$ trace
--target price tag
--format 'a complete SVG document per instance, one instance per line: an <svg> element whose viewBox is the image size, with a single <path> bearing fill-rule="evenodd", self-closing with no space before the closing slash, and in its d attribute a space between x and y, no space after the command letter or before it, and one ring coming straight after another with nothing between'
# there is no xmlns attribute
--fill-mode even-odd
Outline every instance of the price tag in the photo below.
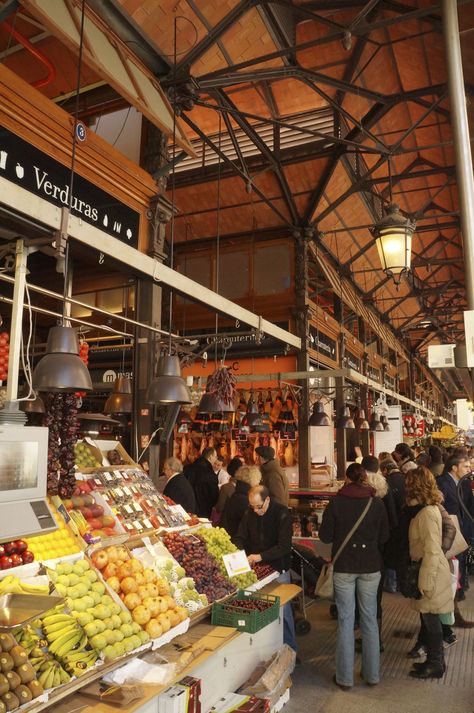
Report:
<svg viewBox="0 0 474 713"><path fill-rule="evenodd" d="M104 472L104 476L105 480L109 482L113 481L113 478L111 474L107 472Z"/></svg>
<svg viewBox="0 0 474 713"><path fill-rule="evenodd" d="M134 527L134 528L139 531L143 529L142 525L141 525L140 521L136 520L132 523Z"/></svg>
<svg viewBox="0 0 474 713"><path fill-rule="evenodd" d="M100 478L94 478L94 482L96 486L101 488L103 485L102 480L101 482Z"/></svg>
<svg viewBox="0 0 474 713"><path fill-rule="evenodd" d="M139 503L135 502L133 504L134 511L139 513L143 513L143 510Z"/></svg>
<svg viewBox="0 0 474 713"><path fill-rule="evenodd" d="M119 479L123 479L123 476L122 472L116 470L114 471L113 471L115 476Z"/></svg>
<svg viewBox="0 0 474 713"><path fill-rule="evenodd" d="M174 514L177 514L181 518L185 520L187 520L191 519L189 514L187 513L181 505L177 504L177 505L170 506L170 508Z"/></svg>
<svg viewBox="0 0 474 713"><path fill-rule="evenodd" d="M242 626L242 627L246 625L247 622L244 620L238 620L238 626Z"/></svg>
<svg viewBox="0 0 474 713"><path fill-rule="evenodd" d="M125 495L124 492L125 491L121 488L116 488L115 491L116 495L119 499L123 499Z"/></svg>
<svg viewBox="0 0 474 713"><path fill-rule="evenodd" d="M123 491L127 497L132 497L132 493L130 489L126 486L123 487Z"/></svg>
<svg viewBox="0 0 474 713"><path fill-rule="evenodd" d="M153 529L153 526L151 522L146 518L143 521L143 523L147 529Z"/></svg>
<svg viewBox="0 0 474 713"><path fill-rule="evenodd" d="M244 550L239 550L232 553L222 555L222 557L228 576L233 577L242 574L251 570L246 554Z"/></svg>
<svg viewBox="0 0 474 713"><path fill-rule="evenodd" d="M132 509L131 505L127 505L123 507L126 513L132 515L133 513L133 507Z"/></svg>

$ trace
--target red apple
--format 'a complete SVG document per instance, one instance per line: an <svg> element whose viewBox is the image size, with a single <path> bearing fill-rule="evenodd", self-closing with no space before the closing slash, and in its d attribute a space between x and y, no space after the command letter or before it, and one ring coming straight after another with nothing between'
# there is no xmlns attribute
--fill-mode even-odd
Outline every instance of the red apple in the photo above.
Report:
<svg viewBox="0 0 474 713"><path fill-rule="evenodd" d="M11 568L13 565L12 558L8 556L4 556L0 558L0 569L4 570L7 569Z"/></svg>
<svg viewBox="0 0 474 713"><path fill-rule="evenodd" d="M15 547L15 552L19 554L21 554L26 551L28 547L27 543L23 540L16 540L13 544Z"/></svg>
<svg viewBox="0 0 474 713"><path fill-rule="evenodd" d="M23 560L21 555L16 553L15 553L11 555L12 566L14 567L19 566L23 564Z"/></svg>
<svg viewBox="0 0 474 713"><path fill-rule="evenodd" d="M104 569L108 562L108 558L107 554L104 550L100 550L92 554L92 560L96 568L100 570Z"/></svg>
<svg viewBox="0 0 474 713"><path fill-rule="evenodd" d="M102 573L104 577L104 578L108 579L116 576L118 568L116 564L113 562L109 561Z"/></svg>
<svg viewBox="0 0 474 713"><path fill-rule="evenodd" d="M101 530L102 528L102 521L98 519L94 518L92 518L88 520L88 524L92 531L93 530Z"/></svg>
<svg viewBox="0 0 474 713"><path fill-rule="evenodd" d="M104 515L104 510L102 506L98 505L95 505L91 507L92 517L95 518L100 518Z"/></svg>
<svg viewBox="0 0 474 713"><path fill-rule="evenodd" d="M13 554L16 551L14 542L7 542L9 543L4 543L4 549L5 555L9 556Z"/></svg>
<svg viewBox="0 0 474 713"><path fill-rule="evenodd" d="M68 499L64 499L66 500L63 500L63 504L67 511L69 511L73 509L73 505L72 500Z"/></svg>
<svg viewBox="0 0 474 713"><path fill-rule="evenodd" d="M87 507L80 507L79 510L86 520L90 520L94 517L93 516L91 509Z"/></svg>
<svg viewBox="0 0 474 713"><path fill-rule="evenodd" d="M31 551L27 550L21 555L23 563L25 564L30 563L34 561L34 555Z"/></svg>
<svg viewBox="0 0 474 713"><path fill-rule="evenodd" d="M5 554L5 552L3 544L1 544L0 547L0 557L3 557Z"/></svg>

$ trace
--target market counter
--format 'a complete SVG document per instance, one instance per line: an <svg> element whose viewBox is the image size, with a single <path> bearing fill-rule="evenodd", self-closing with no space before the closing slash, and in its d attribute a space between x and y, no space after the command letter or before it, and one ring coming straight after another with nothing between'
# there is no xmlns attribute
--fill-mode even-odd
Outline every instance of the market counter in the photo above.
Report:
<svg viewBox="0 0 474 713"><path fill-rule="evenodd" d="M185 668L180 670L175 679L164 685L145 685L143 697L133 700L127 705L108 704L84 694L79 691L56 703L52 700L45 710L51 710L54 705L54 713L74 713L79 710L83 713L116 713L117 708L125 713L156 713L157 707L156 698L170 685L186 676L192 676L201 680L201 711L205 713L221 695L237 689L248 677L259 663L269 658L283 644L283 617L281 617L254 634L240 632L233 628L217 626L201 622L191 627L187 633L177 638L157 653L166 654L166 649L183 650L203 649ZM272 584L259 590L263 593L279 596L281 606L297 596L301 590L298 586L291 584Z"/></svg>

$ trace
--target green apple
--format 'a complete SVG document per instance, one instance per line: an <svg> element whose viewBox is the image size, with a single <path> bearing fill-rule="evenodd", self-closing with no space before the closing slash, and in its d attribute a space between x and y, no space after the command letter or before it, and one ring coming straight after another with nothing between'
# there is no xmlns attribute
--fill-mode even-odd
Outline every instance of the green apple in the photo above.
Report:
<svg viewBox="0 0 474 713"><path fill-rule="evenodd" d="M67 587L64 585L59 583L55 583L55 588L57 592L61 597L65 597L67 593Z"/></svg>
<svg viewBox="0 0 474 713"><path fill-rule="evenodd" d="M141 642L141 644L144 644L148 642L150 638L149 634L145 631L144 630L140 630L136 635L138 636Z"/></svg>
<svg viewBox="0 0 474 713"><path fill-rule="evenodd" d="M126 623L121 625L120 630L123 633L124 637L128 637L133 635L133 629L131 624Z"/></svg>
<svg viewBox="0 0 474 713"><path fill-rule="evenodd" d="M93 582L91 586L91 590L98 593L102 596L105 594L105 588L104 584L98 581L94 582Z"/></svg>
<svg viewBox="0 0 474 713"><path fill-rule="evenodd" d="M83 559L76 562L76 566L81 568L83 574L84 573L90 570L90 566L89 562L85 559Z"/></svg>
<svg viewBox="0 0 474 713"><path fill-rule="evenodd" d="M94 620L96 621L97 632L99 633L103 633L106 629L106 627L103 620L98 619Z"/></svg>
<svg viewBox="0 0 474 713"><path fill-rule="evenodd" d="M90 639L90 643L93 648L99 651L100 651L104 650L108 643L107 638L105 634L97 634Z"/></svg>
<svg viewBox="0 0 474 713"><path fill-rule="evenodd" d="M73 605L73 611L78 612L85 612L87 608L85 601L84 603L84 598L81 597L74 600Z"/></svg>
<svg viewBox="0 0 474 713"><path fill-rule="evenodd" d="M74 574L80 577L82 577L83 573L83 570L81 565L78 561L77 563L73 565L72 572Z"/></svg>
<svg viewBox="0 0 474 713"><path fill-rule="evenodd" d="M141 626L136 622L132 622L131 624L133 632L133 634L138 634L141 630Z"/></svg>
<svg viewBox="0 0 474 713"><path fill-rule="evenodd" d="M105 630L101 636L104 636L108 646L109 644L113 644L116 642L115 633L114 631L110 630Z"/></svg>
<svg viewBox="0 0 474 713"><path fill-rule="evenodd" d="M70 587L70 580L68 575L63 574L58 576L57 580L57 584L60 584L66 587ZM59 564L58 567L59 569Z"/></svg>
<svg viewBox="0 0 474 713"><path fill-rule="evenodd" d="M75 617L79 624L83 627L85 627L85 625L90 623L94 621L93 615L88 612L84 611L84 612L77 613Z"/></svg>
<svg viewBox="0 0 474 713"><path fill-rule="evenodd" d="M135 634L130 637L130 639L133 643L133 648L135 649L141 646L142 644L147 642L142 642L141 638L139 634ZM146 633L148 632L144 632L142 633Z"/></svg>
<svg viewBox="0 0 474 713"><path fill-rule="evenodd" d="M97 621L93 620L84 626L84 630L90 641L92 637L96 636L99 632L97 625Z"/></svg>
<svg viewBox="0 0 474 713"><path fill-rule="evenodd" d="M119 615L122 610L121 606L117 603L113 601L110 607L111 610L113 615Z"/></svg>
<svg viewBox="0 0 474 713"><path fill-rule="evenodd" d="M94 606L99 605L101 601L101 595L97 592L92 590L87 594L93 599L94 603Z"/></svg>
<svg viewBox="0 0 474 713"><path fill-rule="evenodd" d="M103 604L98 604L98 605L94 607L94 614L96 618L104 620L105 619L111 616L111 613L110 608Z"/></svg>
<svg viewBox="0 0 474 713"><path fill-rule="evenodd" d="M124 639L124 641L120 642L116 642L114 645L117 652L118 656L122 656L125 652Z"/></svg>
<svg viewBox="0 0 474 713"><path fill-rule="evenodd" d="M122 623L119 615L117 614L113 614L111 617L112 628L116 629L121 627Z"/></svg>
<svg viewBox="0 0 474 713"><path fill-rule="evenodd" d="M84 574L85 577L92 583L96 582L98 580L98 576L96 572L94 570L88 569Z"/></svg>
<svg viewBox="0 0 474 713"><path fill-rule="evenodd" d="M116 642L120 642L123 641L125 637L123 633L120 629L117 629L110 633L112 633L113 634L115 643Z"/></svg>
<svg viewBox="0 0 474 713"><path fill-rule="evenodd" d="M131 613L127 610L121 610L118 614L121 620L124 624L127 624L132 622L132 617Z"/></svg>
<svg viewBox="0 0 474 713"><path fill-rule="evenodd" d="M86 603L86 610L95 606L95 602L92 596L89 595L91 594L88 594L83 597L83 601L87 602Z"/></svg>
<svg viewBox="0 0 474 713"><path fill-rule="evenodd" d="M111 661L115 659L120 655L122 655L117 652L116 645L108 645L104 648L103 652L106 662Z"/></svg>
<svg viewBox="0 0 474 713"><path fill-rule="evenodd" d="M73 571L68 575L69 577L69 582L70 586L74 586L78 584L80 580L80 577Z"/></svg>
<svg viewBox="0 0 474 713"><path fill-rule="evenodd" d="M64 562L62 563L58 563L57 568L56 566L56 571L58 575L66 575L70 574L73 570L73 566L68 562Z"/></svg>
<svg viewBox="0 0 474 713"><path fill-rule="evenodd" d="M106 594L102 596L101 603L105 605L110 608L115 603L114 600L108 595Z"/></svg>
<svg viewBox="0 0 474 713"><path fill-rule="evenodd" d="M127 653L131 652L134 648L134 643L133 636L131 637L124 638L123 642L120 642L123 644L125 653Z"/></svg>

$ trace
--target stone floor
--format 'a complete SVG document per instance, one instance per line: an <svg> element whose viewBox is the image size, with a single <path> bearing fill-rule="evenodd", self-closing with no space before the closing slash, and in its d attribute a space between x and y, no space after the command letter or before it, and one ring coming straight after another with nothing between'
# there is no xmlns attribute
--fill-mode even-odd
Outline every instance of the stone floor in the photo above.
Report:
<svg viewBox="0 0 474 713"><path fill-rule="evenodd" d="M447 672L442 680L417 681L408 676L412 661L405 655L414 643L417 630L418 615L411 609L410 602L398 594L384 594L383 605L384 616L383 629L384 652L381 658L381 683L376 687L368 687L356 676L356 684L350 692L343 692L333 684L336 621L330 618L328 603L317 601L306 612L312 628L309 634L297 637L302 663L294 672L290 700L283 709L283 713L381 713L433 713L439 711L443 713L474 713L474 629L454 629L459 641L446 650ZM465 618L474 622L474 580L465 600L459 605ZM360 666L360 656L356 654L356 672Z"/></svg>

